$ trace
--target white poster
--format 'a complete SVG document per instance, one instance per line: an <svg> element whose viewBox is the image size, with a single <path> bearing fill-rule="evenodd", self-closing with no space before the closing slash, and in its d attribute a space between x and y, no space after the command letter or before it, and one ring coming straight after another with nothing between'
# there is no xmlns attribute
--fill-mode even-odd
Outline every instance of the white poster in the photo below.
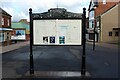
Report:
<svg viewBox="0 0 120 80"><path fill-rule="evenodd" d="M33 45L81 45L82 31L81 32L82 28L82 23L81 19L76 19L72 20L74 19L61 20L57 19L58 20L33 20Z"/></svg>

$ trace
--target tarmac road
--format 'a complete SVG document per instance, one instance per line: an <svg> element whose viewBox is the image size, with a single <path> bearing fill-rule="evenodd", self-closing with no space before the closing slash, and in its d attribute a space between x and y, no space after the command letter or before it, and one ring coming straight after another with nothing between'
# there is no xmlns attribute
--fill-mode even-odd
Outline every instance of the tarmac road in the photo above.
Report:
<svg viewBox="0 0 120 80"><path fill-rule="evenodd" d="M81 63L82 47L78 46L41 46L35 46L34 48L33 46L34 62L34 67L35 71L80 71L81 69ZM94 52L92 49L92 45L87 43L86 48L86 68L87 70L90 74L92 78L118 78L118 46L111 45L101 44L103 45L96 45L96 49ZM13 78L11 77L18 78L24 76L29 70L29 45L19 48L19 49L4 53L2 56L3 76L5 78Z"/></svg>

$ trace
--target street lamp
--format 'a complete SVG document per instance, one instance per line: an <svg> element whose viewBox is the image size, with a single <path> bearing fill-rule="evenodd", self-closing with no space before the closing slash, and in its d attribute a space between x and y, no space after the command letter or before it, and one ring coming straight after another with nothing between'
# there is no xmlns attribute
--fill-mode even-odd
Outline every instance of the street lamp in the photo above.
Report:
<svg viewBox="0 0 120 80"><path fill-rule="evenodd" d="M96 20L95 17L95 10L98 6L99 5L94 5L92 9L94 12L94 18L92 24L93 29L94 27L94 33L93 46L93 50L95 50L95 38L96 40L95 35L96 34L95 27L96 29L95 20Z"/></svg>

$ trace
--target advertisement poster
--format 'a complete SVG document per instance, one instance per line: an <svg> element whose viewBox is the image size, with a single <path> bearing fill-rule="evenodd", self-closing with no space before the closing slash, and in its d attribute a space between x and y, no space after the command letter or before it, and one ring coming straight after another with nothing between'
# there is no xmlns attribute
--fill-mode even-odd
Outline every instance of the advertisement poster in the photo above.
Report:
<svg viewBox="0 0 120 80"><path fill-rule="evenodd" d="M26 38L25 34L25 30L15 30L15 35L11 36L11 39L14 40L25 40Z"/></svg>

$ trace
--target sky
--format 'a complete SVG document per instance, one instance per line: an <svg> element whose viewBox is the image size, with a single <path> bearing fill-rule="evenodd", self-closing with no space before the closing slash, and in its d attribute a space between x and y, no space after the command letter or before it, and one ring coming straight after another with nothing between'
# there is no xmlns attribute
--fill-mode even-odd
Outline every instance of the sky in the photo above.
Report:
<svg viewBox="0 0 120 80"><path fill-rule="evenodd" d="M1 4L2 4L0 7L11 15L12 15L12 22L16 22L20 20L21 19L27 19L29 22L29 8L32 8L33 11L31 12L36 13L40 13L48 11L48 9L53 8L57 8L58 5L58 8L63 8L68 9L66 10L72 12L77 13L81 13L84 11L82 10L84 7L88 10L89 5L90 1L91 0L2 0L0 3ZM88 13L85 15L88 16Z"/></svg>

